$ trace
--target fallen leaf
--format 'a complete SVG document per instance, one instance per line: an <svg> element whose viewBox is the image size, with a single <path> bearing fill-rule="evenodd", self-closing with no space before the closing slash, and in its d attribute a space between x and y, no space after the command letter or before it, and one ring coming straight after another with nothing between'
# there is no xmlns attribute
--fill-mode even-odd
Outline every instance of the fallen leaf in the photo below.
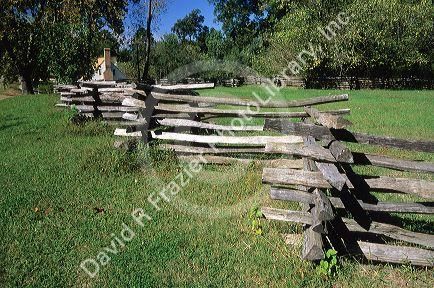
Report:
<svg viewBox="0 0 434 288"><path fill-rule="evenodd" d="M50 213L52 212L52 208L47 208L44 213L46 216Z"/></svg>
<svg viewBox="0 0 434 288"><path fill-rule="evenodd" d="M105 211L105 210L106 209L102 208L95 207L94 210L95 210L95 214L102 213L106 212Z"/></svg>
<svg viewBox="0 0 434 288"><path fill-rule="evenodd" d="M37 207L36 208L35 206L34 211L36 214L39 210L39 208Z"/></svg>

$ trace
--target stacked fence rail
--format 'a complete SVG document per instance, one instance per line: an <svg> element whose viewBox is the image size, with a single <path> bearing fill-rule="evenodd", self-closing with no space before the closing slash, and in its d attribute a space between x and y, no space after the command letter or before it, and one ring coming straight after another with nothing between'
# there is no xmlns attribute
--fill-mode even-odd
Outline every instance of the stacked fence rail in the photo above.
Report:
<svg viewBox="0 0 434 288"><path fill-rule="evenodd" d="M124 113L124 119L131 121L132 126L120 128L115 131L115 136L141 138L147 143L157 139L165 142L164 147L172 149L181 154L208 154L211 162L223 163L245 162L249 159L232 157L229 155L271 154L265 147L270 143L293 144L302 142L302 137L289 135L271 135L264 130L264 118L287 119L292 118L301 119L310 115L302 108L307 105L316 105L347 100L349 95L333 95L308 99L287 101L281 100L260 101L253 99L247 99L228 97L209 97L194 95L185 91L181 94L160 88L150 87L146 95L137 95L124 99L123 105L130 108L141 109L136 113ZM331 115L341 115L350 113L349 109L327 110ZM260 125L251 124L251 119L259 119ZM298 108L299 111L289 111L290 108ZM223 118L224 124L219 123ZM272 163L271 159L268 163Z"/></svg>
<svg viewBox="0 0 434 288"><path fill-rule="evenodd" d="M116 121L121 120L124 113L129 112L138 112L137 108L126 107L122 105L123 100L128 97L132 96L137 93L143 93L143 91L135 89L135 84L117 83L113 81L107 81L105 82L81 82L77 85L60 85L56 86L56 90L60 95L60 103L55 106L60 107L70 107L74 106L79 112L82 115L89 118L102 118L108 121Z"/></svg>
<svg viewBox="0 0 434 288"><path fill-rule="evenodd" d="M224 164L260 162L264 166L262 178L264 184L270 185L270 196L273 200L299 203L301 211L263 207L262 212L266 219L304 224L304 236L301 258L314 261L324 258L325 247L331 247L341 254L359 255L369 260L427 266L434 266L434 238L432 227L423 233L402 228L396 214L434 214L434 182L429 180L434 172L434 163L400 159L382 155L352 151L345 142L433 153L434 141L417 141L353 132L346 129L352 124L343 117L350 113L349 109L328 110L318 109L318 105L349 100L348 95L334 95L298 100L283 100L222 97L201 97L190 89L201 89L200 84L172 87L139 85L120 87L116 84L82 83L79 88L70 86L58 88L65 106L72 103L91 117L105 117L110 113L117 113L116 118L125 121L114 133L119 138L141 139L145 144L158 139L164 148L173 150L183 159L188 160L196 154L202 154L210 164ZM366 165L408 172L412 176L394 177L383 175L360 175L354 167ZM377 193L409 194L412 200L392 201L379 201ZM251 119L263 119L255 122L251 124ZM420 174L428 175L422 180Z"/></svg>
<svg viewBox="0 0 434 288"><path fill-rule="evenodd" d="M268 208L263 208L263 214L267 219L305 224L303 244L301 254L303 259L312 260L324 259L324 247L332 247L341 254L359 255L369 260L396 263L408 263L413 265L434 266L434 236L431 229L426 233L414 232L400 227L398 218L394 216L399 213L424 214L434 214L434 182L415 178L398 178L379 175L375 176L360 175L353 170L354 165L369 165L403 171L409 171L430 174L434 173L434 163L398 159L365 153L353 153L343 142L345 141L405 149L416 151L433 152L434 143L429 141L413 141L349 132L346 128L350 123L342 117L324 113L319 114L315 109L306 106L305 111L311 116L302 123L293 123L286 120L266 120L265 128L303 137L303 145L293 145L269 144L268 150L277 153L285 153L302 156L304 163L302 170L275 168L264 168L263 173L263 182L271 185L270 197L275 200L296 202L300 203L301 211ZM382 202L372 192L411 194L418 201Z"/></svg>

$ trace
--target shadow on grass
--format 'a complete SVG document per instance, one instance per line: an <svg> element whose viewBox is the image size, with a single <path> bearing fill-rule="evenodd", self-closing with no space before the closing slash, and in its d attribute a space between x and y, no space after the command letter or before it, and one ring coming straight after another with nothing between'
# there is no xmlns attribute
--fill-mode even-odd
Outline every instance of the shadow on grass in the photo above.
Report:
<svg viewBox="0 0 434 288"><path fill-rule="evenodd" d="M1 124L0 125L0 131L5 130L10 128L14 128L19 126L26 122L23 121L23 117L17 117L13 115L9 114L5 115L5 116L0 118L0 123L3 123Z"/></svg>

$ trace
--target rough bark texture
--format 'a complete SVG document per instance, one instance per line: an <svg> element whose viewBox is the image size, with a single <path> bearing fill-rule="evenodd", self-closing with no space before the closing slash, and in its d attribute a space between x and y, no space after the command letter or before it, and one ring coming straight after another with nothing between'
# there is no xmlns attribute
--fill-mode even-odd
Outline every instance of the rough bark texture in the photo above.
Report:
<svg viewBox="0 0 434 288"><path fill-rule="evenodd" d="M147 20L146 41L146 56L144 68L142 78L142 82L146 83L150 81L149 72L150 62L151 44L152 32L151 34L152 13L153 4L152 6L152 0L148 0L148 16Z"/></svg>
<svg viewBox="0 0 434 288"><path fill-rule="evenodd" d="M323 126L330 128L338 129L342 129L347 127L351 125L351 122L339 116L334 115L326 113L322 113L316 109L314 108L309 107L305 107L305 110L315 121Z"/></svg>
<svg viewBox="0 0 434 288"><path fill-rule="evenodd" d="M403 213L428 214L434 214L434 204L431 202L424 203L424 202L417 203L395 202L378 202L374 204L366 203L360 200L358 200L359 205L365 210L369 211L380 212ZM312 194L304 191L299 190L282 188L272 187L270 191L270 195L271 199L298 202L309 204L314 204L314 198ZM329 197L330 201L335 209L344 209L346 208L343 201L337 197Z"/></svg>
<svg viewBox="0 0 434 288"><path fill-rule="evenodd" d="M312 219L311 214L307 212L278 209L273 208L263 207L261 211L265 218L270 220L274 220L299 223L311 225L312 223Z"/></svg>

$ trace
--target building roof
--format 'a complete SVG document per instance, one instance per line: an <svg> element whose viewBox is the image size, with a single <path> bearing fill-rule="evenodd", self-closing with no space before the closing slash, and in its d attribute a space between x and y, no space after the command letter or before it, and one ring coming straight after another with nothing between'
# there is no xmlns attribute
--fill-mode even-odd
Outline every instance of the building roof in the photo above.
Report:
<svg viewBox="0 0 434 288"><path fill-rule="evenodd" d="M99 57L96 64L96 68L100 67L103 63L104 63L105 59L104 57Z"/></svg>
<svg viewBox="0 0 434 288"><path fill-rule="evenodd" d="M97 60L96 64L95 62L95 67L96 69L100 67L105 61L105 58L103 57L99 57ZM117 57L115 56L113 57L111 57L111 64L113 65L117 65Z"/></svg>

